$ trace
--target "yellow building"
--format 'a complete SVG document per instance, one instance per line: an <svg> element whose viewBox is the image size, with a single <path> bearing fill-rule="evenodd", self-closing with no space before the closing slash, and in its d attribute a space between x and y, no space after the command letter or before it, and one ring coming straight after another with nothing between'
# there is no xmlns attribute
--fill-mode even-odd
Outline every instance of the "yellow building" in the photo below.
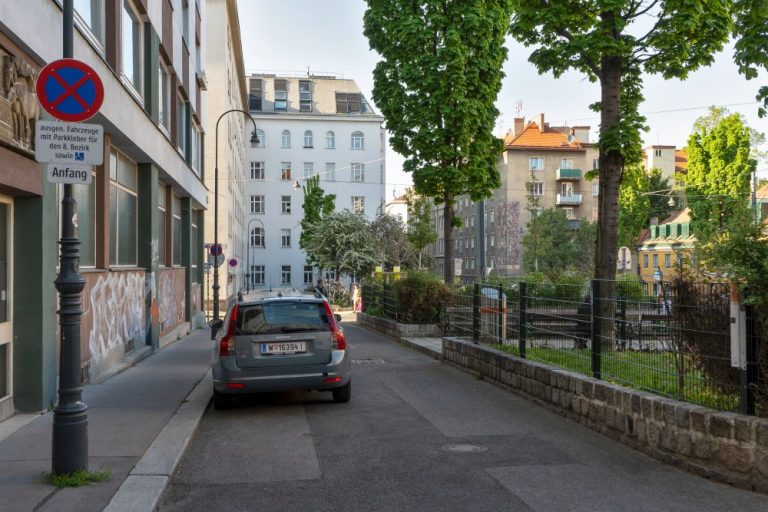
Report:
<svg viewBox="0 0 768 512"><path fill-rule="evenodd" d="M690 226L690 212L688 208L674 212L666 219L660 223L651 226L641 239L637 247L638 263L638 273L643 283L653 283L653 292L657 293L658 283L670 279L672 274L689 256L695 244L695 239Z"/></svg>

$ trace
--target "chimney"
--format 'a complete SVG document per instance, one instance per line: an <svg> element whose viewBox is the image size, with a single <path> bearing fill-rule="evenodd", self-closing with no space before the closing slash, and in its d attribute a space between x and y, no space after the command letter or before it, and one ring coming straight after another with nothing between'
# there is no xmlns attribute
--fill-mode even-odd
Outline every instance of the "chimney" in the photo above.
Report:
<svg viewBox="0 0 768 512"><path fill-rule="evenodd" d="M544 115L545 114L541 113L534 117L532 121L536 123L539 129L542 134L545 130L545 126Z"/></svg>
<svg viewBox="0 0 768 512"><path fill-rule="evenodd" d="M512 136L516 136L522 132L524 130L525 126L525 118L523 117L515 117L514 120L514 126L512 132Z"/></svg>
<svg viewBox="0 0 768 512"><path fill-rule="evenodd" d="M650 220L650 225L653 226L658 225L659 223L659 218L657 217L651 217Z"/></svg>

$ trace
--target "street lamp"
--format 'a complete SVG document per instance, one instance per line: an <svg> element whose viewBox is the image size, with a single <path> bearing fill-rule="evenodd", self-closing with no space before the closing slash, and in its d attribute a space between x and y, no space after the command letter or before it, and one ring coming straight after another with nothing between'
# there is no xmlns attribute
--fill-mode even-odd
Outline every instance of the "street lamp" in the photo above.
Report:
<svg viewBox="0 0 768 512"><path fill-rule="evenodd" d="M264 225L261 219L255 218L248 221L247 232L247 239L248 245L247 245L246 268L246 292L250 291L250 286L252 279L251 273L250 256L250 249L253 244L252 241L252 236L251 227L252 223L257 222L261 225L262 230L262 234L264 237ZM263 249L264 245L261 246Z"/></svg>
<svg viewBox="0 0 768 512"><path fill-rule="evenodd" d="M255 120L248 112L238 109L230 109L219 116L215 129L215 158L214 181L214 247L217 251L219 246L218 237L218 133L218 129L221 119L226 115L235 112L240 112L250 118L253 124L253 131L250 139L251 147L256 147L259 141L258 139ZM216 333L219 328L219 279L218 266L214 260L213 277L213 284L212 288L213 294L213 318L211 322L211 339L215 338Z"/></svg>

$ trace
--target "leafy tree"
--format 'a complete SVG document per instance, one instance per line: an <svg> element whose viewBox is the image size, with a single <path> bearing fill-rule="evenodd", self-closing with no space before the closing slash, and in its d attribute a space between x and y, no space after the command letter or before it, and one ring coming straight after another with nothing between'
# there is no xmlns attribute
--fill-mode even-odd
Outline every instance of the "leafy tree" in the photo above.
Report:
<svg viewBox="0 0 768 512"><path fill-rule="evenodd" d="M660 74L666 78L684 78L692 71L713 61L713 55L722 49L732 29L733 2L714 0L683 1L678 0L514 0L515 7L510 32L527 46L537 46L528 59L541 71L551 71L558 77L571 68L584 73L592 81L600 81L601 101L591 106L600 112L598 230L595 270L596 279L610 280L615 279L619 188L626 164L640 161L640 131L644 129L645 119L637 112L642 99L642 72ZM612 290L603 290L603 296L612 295ZM750 51L747 56L752 59L754 52ZM647 29L646 20L652 21Z"/></svg>
<svg viewBox="0 0 768 512"><path fill-rule="evenodd" d="M732 9L734 21L733 35L736 40L734 59L739 68L739 72L749 80L757 78L759 69L768 70L768 38L766 34L768 30L768 4L763 0L733 0ZM765 117L768 112L768 86L761 86L756 97L762 104L758 111L759 117Z"/></svg>
<svg viewBox="0 0 768 512"><path fill-rule="evenodd" d="M334 269L337 279L343 274L351 276L371 272L376 263L376 244L368 228L368 224L363 217L346 210L341 212L333 212L326 215L318 222L309 226L307 241L307 254L313 254L319 267L327 269Z"/></svg>
<svg viewBox="0 0 768 512"><path fill-rule="evenodd" d="M543 209L528 224L528 230L524 235L521 242L523 249L523 268L526 273L533 272L542 272L552 275L565 270L576 255L573 253L572 236L572 230L569 226L565 211L558 209Z"/></svg>
<svg viewBox="0 0 768 512"><path fill-rule="evenodd" d="M572 244L574 257L570 264L571 269L583 274L594 273L594 259L596 247L597 229L597 223L588 221L585 219L581 219L579 228L573 232L572 239Z"/></svg>
<svg viewBox="0 0 768 512"><path fill-rule="evenodd" d="M535 219L541 212L541 205L540 196L536 194L535 188L537 181L535 171L531 170L531 175L529 180L526 184L526 210L529 214L529 219ZM529 244L533 255L533 271L538 272L538 236L540 235L540 231L538 229L529 231L530 235Z"/></svg>
<svg viewBox="0 0 768 512"><path fill-rule="evenodd" d="M710 128L703 125L688 140L688 173L686 177L686 194L691 213L691 224L698 241L697 247L704 256L716 246L729 243L733 233L739 232L744 224L755 224L755 219L749 203L751 175L756 166L756 161L750 157L750 132L737 113L722 119ZM714 261L716 265L724 261Z"/></svg>
<svg viewBox="0 0 768 512"><path fill-rule="evenodd" d="M649 201L649 217L657 217L660 219L666 219L678 206L678 202L671 206L669 203L670 198L674 199L676 197L672 191L673 185L670 181L670 179L663 176L661 169L655 168L650 171L648 178L648 187L647 191L653 193L648 195Z"/></svg>
<svg viewBox="0 0 768 512"><path fill-rule="evenodd" d="M370 225L370 231L373 239L376 243L377 247L377 252L380 256L380 262L384 269L390 269L395 266L408 267L416 266L417 261L417 251L409 240L405 230L405 226L394 216L379 212L379 214Z"/></svg>
<svg viewBox="0 0 768 512"><path fill-rule="evenodd" d="M646 226L651 208L650 196L645 193L649 191L649 177L641 163L635 163L625 168L619 194L619 210L617 240L618 245L625 246L631 246L642 230Z"/></svg>
<svg viewBox="0 0 768 512"><path fill-rule="evenodd" d="M318 265L318 260L315 254L309 250L312 245L310 238L312 232L312 227L321 222L323 218L333 212L335 205L335 194L326 194L319 184L319 176L316 175L307 179L303 188L304 197L303 208L304 215L301 224L302 231L299 242L300 248L306 252L307 256L307 262L314 265Z"/></svg>
<svg viewBox="0 0 768 512"><path fill-rule="evenodd" d="M428 198L417 194L410 190L406 195L408 212L407 231L407 237L418 253L418 268L422 269L422 254L424 249L429 245L437 241L438 236L432 221L432 201Z"/></svg>
<svg viewBox="0 0 768 512"><path fill-rule="evenodd" d="M710 106L707 114L698 118L695 122L692 133L710 131L714 129L722 120L731 115L732 115L728 108L717 106ZM747 127L751 149L751 157L759 161L768 158L768 154L764 151L760 151L759 147L765 143L765 134L751 127ZM736 114L745 126L746 122L742 114Z"/></svg>
<svg viewBox="0 0 768 512"><path fill-rule="evenodd" d="M501 184L496 162L504 144L492 134L498 112L494 105L501 86L502 66L507 54L504 43L509 20L511 0L420 0L409 2L394 2L390 0L367 0L368 7L364 17L364 33L381 58L374 71L373 99L386 117L392 148L405 157L404 171L412 173L415 191L444 206L445 280L450 282L454 276L453 229L461 224L454 211L456 196L469 195L474 202L488 196Z"/></svg>

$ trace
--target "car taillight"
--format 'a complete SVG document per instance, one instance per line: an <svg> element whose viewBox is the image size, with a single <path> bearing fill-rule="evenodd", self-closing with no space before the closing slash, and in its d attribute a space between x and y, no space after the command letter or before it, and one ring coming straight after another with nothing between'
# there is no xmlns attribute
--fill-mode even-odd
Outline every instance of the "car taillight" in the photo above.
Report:
<svg viewBox="0 0 768 512"><path fill-rule="evenodd" d="M221 339L219 343L219 357L229 356L233 356L235 352L235 330L237 321L238 307L236 304L233 308L229 321L227 331Z"/></svg>
<svg viewBox="0 0 768 512"><path fill-rule="evenodd" d="M340 330L336 330L338 331L332 332L332 337L333 335L332 342L334 338L336 343L332 343L335 350L346 350L346 342L344 333Z"/></svg>
<svg viewBox="0 0 768 512"><path fill-rule="evenodd" d="M324 307L329 323L331 334L332 350L346 350L346 339L343 331L336 321L336 319L328 302L324 300Z"/></svg>

